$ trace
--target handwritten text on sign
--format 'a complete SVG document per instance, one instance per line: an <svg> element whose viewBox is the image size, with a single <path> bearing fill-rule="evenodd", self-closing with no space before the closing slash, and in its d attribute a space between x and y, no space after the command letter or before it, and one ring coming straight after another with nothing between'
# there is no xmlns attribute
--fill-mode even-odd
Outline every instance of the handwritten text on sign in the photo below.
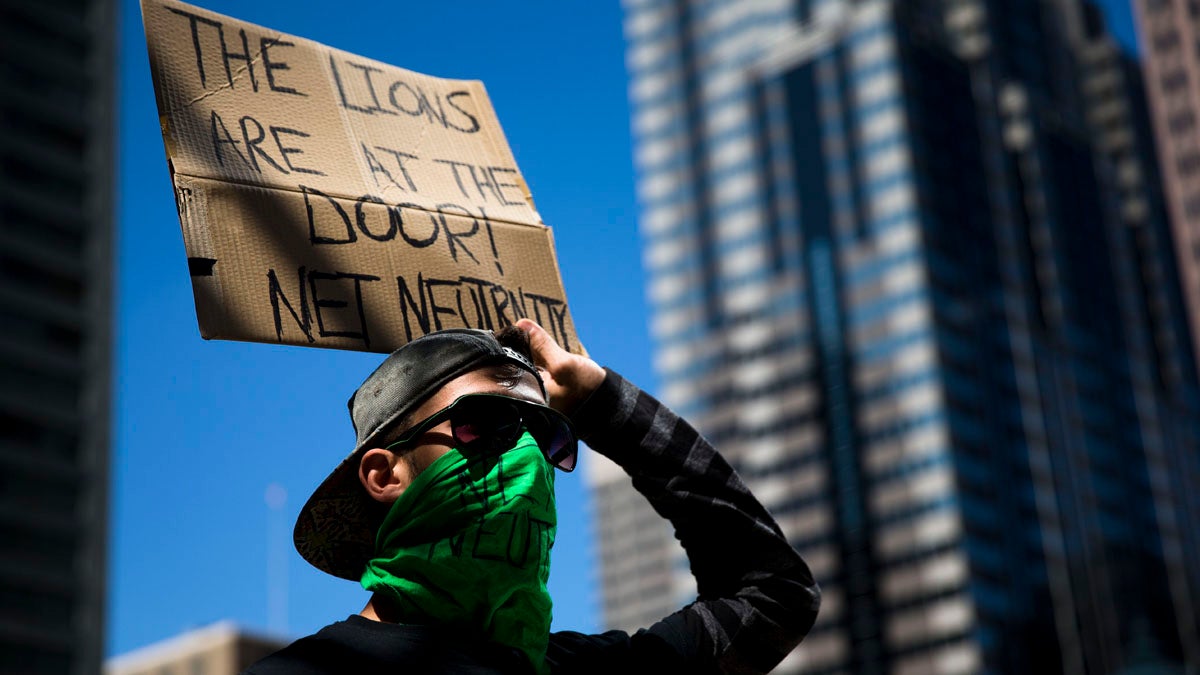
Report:
<svg viewBox="0 0 1200 675"><path fill-rule="evenodd" d="M539 321L567 348L580 351L559 274L550 230L542 225L481 83L445 80L410 72L169 0L143 0L143 12L168 158L172 169L202 335L212 337L386 352L426 332L452 327L500 328L526 316Z"/></svg>

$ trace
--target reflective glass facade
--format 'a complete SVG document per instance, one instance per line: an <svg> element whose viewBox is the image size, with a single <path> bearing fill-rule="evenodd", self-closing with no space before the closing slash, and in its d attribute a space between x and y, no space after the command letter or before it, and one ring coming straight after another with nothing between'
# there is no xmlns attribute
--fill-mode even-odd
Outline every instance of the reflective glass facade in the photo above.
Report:
<svg viewBox="0 0 1200 675"><path fill-rule="evenodd" d="M1114 673L1143 659L1196 664L1197 545L1197 390L1177 283L1163 260L1173 247L1154 182L1124 185L1126 159L1146 176L1154 156L1129 69L1086 4L1024 1L724 2L629 0L626 22L644 242L662 395L731 458L813 568L825 592L819 624L779 672L932 673ZM641 543L636 548L678 577L657 593L642 577L602 562L607 622L636 629L694 595L679 547ZM631 546L623 528L605 528L606 508L632 512L636 501L618 473L600 470L596 477L602 551ZM621 597L638 597L636 613Z"/></svg>

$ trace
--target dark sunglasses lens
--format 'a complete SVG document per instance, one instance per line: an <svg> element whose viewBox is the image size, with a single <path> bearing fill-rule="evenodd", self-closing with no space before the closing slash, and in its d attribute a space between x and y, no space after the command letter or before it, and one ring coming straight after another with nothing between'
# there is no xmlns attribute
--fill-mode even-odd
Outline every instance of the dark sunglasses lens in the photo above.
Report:
<svg viewBox="0 0 1200 675"><path fill-rule="evenodd" d="M556 435L546 450L547 457L553 465L566 472L570 472L574 470L577 458L577 445L572 433L564 428L556 428Z"/></svg>
<svg viewBox="0 0 1200 675"><path fill-rule="evenodd" d="M531 427L531 431L536 437L540 447L548 460L552 465L564 471L569 472L575 468L577 453L577 441L571 428L566 422L547 413L539 412L528 416Z"/></svg>
<svg viewBox="0 0 1200 675"><path fill-rule="evenodd" d="M521 418L515 405L491 399L483 399L477 402L461 405L452 418L452 433L457 441L470 449L481 449L500 450L509 448L519 437L521 426Z"/></svg>

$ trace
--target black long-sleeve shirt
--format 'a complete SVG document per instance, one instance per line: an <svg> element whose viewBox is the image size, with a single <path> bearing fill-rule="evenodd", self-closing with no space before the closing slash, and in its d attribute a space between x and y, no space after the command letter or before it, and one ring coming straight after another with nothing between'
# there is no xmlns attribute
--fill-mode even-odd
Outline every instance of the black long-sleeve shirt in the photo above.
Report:
<svg viewBox="0 0 1200 675"><path fill-rule="evenodd" d="M821 595L805 562L788 543L769 513L751 494L732 468L695 429L653 398L610 370L603 384L573 416L578 432L588 445L623 467L657 512L670 521L689 558L698 589L698 600L635 634L615 630L593 635L571 632L552 633L546 658L553 673L763 673L772 669L803 638L815 620ZM248 669L248 675L355 673L515 673L526 669L518 654L492 646L467 643L459 633L438 627L385 624L355 615L296 642Z"/></svg>

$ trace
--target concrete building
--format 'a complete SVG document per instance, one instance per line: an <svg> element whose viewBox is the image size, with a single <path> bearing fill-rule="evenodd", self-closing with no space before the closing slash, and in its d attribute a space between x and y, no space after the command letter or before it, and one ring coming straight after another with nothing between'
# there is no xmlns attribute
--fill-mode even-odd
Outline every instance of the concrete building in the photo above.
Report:
<svg viewBox="0 0 1200 675"><path fill-rule="evenodd" d="M113 226L116 3L105 0L0 3L0 477L0 673L93 674L100 672L103 654L110 420Z"/></svg>
<svg viewBox="0 0 1200 675"><path fill-rule="evenodd" d="M1160 150L1160 165L1174 237L1177 242L1177 260L1189 313L1195 356L1200 361L1200 53L1196 50L1200 42L1200 4L1193 2L1162 0L1134 0L1145 74L1145 92L1150 104L1154 128Z"/></svg>
<svg viewBox="0 0 1200 675"><path fill-rule="evenodd" d="M286 642L241 631L230 622L222 622L188 632L110 659L105 666L105 675L236 675L255 662L285 646Z"/></svg>
<svg viewBox="0 0 1200 675"><path fill-rule="evenodd" d="M1087 115L1098 152L1106 159L1120 220L1134 237L1129 246L1136 260L1134 268L1144 276L1139 286L1150 332L1148 345L1154 378L1158 386L1176 390L1187 385L1196 370L1195 356L1187 343L1190 330L1179 270L1173 251L1177 249L1166 202L1151 117L1145 97L1141 61L1124 51L1106 31L1096 6L1085 5L1078 28L1080 36L1078 53Z"/></svg>
<svg viewBox="0 0 1200 675"><path fill-rule="evenodd" d="M1200 665L1195 609L1200 603L1198 386L1177 282L1161 261L1173 248L1153 176L1153 150L1129 70L1089 2L1018 0L794 1L626 0L626 24L644 245L662 396L730 457L812 567L825 593L818 625L780 673L1109 673L1136 664L1134 644L1151 644L1164 663ZM611 625L636 629L694 597L683 554L613 466L597 463L592 475L601 543L604 618Z"/></svg>

